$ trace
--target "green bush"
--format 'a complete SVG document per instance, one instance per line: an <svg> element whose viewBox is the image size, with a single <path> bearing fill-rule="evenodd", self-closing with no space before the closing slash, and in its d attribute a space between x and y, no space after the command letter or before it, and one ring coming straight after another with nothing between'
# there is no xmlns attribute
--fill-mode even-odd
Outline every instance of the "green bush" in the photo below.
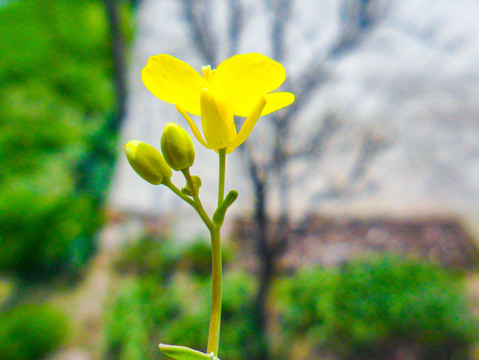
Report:
<svg viewBox="0 0 479 360"><path fill-rule="evenodd" d="M168 277L178 270L187 272L198 277L209 278L211 274L211 246L207 240L200 238L190 242L178 242L170 241L164 238L145 237L130 243L125 246L115 262L114 267L117 272L124 275L131 274L142 277L147 277L152 276L162 281L168 280ZM223 246L223 268L227 267L231 252L228 247Z"/></svg>
<svg viewBox="0 0 479 360"><path fill-rule="evenodd" d="M1 319L0 324L0 358L3 360L36 360L41 359L46 355L59 347L66 338L68 331L67 317L52 306L44 304L40 305L29 304L27 305L20 305L11 310L0 314Z"/></svg>
<svg viewBox="0 0 479 360"><path fill-rule="evenodd" d="M158 282L166 281L169 276L177 266L180 254L177 246L173 243L160 238L146 237L130 243L126 244L119 255L114 264L114 268L119 274L126 275L134 275L142 277L147 277L152 276L158 278Z"/></svg>
<svg viewBox="0 0 479 360"><path fill-rule="evenodd" d="M385 257L367 261L354 262L332 270L318 269L306 269L283 281L281 288L281 304L283 324L285 333L292 337L300 336L307 339L312 348L318 351L334 353L346 359L383 359L398 350L413 349L419 359L466 359L468 351L476 333L476 323L473 319L458 283L458 279L444 270L432 265L390 257Z"/></svg>
<svg viewBox="0 0 479 360"><path fill-rule="evenodd" d="M105 333L106 342L105 359L129 360L152 358L150 339L153 326L153 320L151 316L151 309L155 300L148 291L147 284L132 280L123 284L116 294L112 304L108 305ZM162 291L158 287L157 291Z"/></svg>
<svg viewBox="0 0 479 360"><path fill-rule="evenodd" d="M476 323L471 315L460 287L460 278L436 266L392 257L385 257L351 263L335 268L312 268L303 270L290 277L279 280L272 297L272 304L278 312L279 323L275 323L277 338L273 338L277 358L297 358L293 350L301 346L313 357L332 355L344 359L384 359L404 350L412 351L418 359L456 360L465 359L476 334ZM210 300L210 281L207 262L209 254L206 242L183 244L167 241L146 240L128 246L120 259L118 268L126 277L120 281L118 290L112 297L108 312L105 352L108 359L133 360L158 357L158 343L180 344L202 350L206 343ZM247 358L260 345L254 322L254 308L255 280L244 271L232 270L227 267L224 275L222 323L220 357L232 360Z"/></svg>
<svg viewBox="0 0 479 360"><path fill-rule="evenodd" d="M0 57L0 166L2 172L0 186L0 269L22 274L58 274L60 270L75 270L84 263L94 248L93 235L101 222L101 202L113 165L114 134L108 133L106 123L110 109L114 106L113 71L107 21L102 2L98 0L65 1L57 0L27 0L9 2L0 7L1 49L6 56Z"/></svg>
<svg viewBox="0 0 479 360"><path fill-rule="evenodd" d="M158 347L159 343L179 344L204 351L207 340L210 306L210 277L206 275L208 266L205 259L209 256L208 243L200 240L187 244L180 244L169 241L162 242L149 239L145 239L140 242L128 245L117 263L116 268L125 277L120 282L117 290L112 296L106 310L105 355L106 359L130 360L151 359L161 356ZM252 318L252 299L254 288L254 280L245 271L225 271L224 280L222 323L221 357L233 360L244 359L249 345L254 343ZM195 258L195 250L199 256Z"/></svg>
<svg viewBox="0 0 479 360"><path fill-rule="evenodd" d="M105 354L106 359L135 360L154 358L160 356L158 343L179 344L204 351L208 333L210 285L208 281L201 280L186 273L181 273L172 277L167 285L163 286L152 278L146 279L130 278L119 288L107 310ZM244 306L244 299L239 303L232 300L238 296L238 289L231 291L225 290L224 295L225 301L224 306L225 316L223 316L221 350L222 357L233 360L239 360L244 358L245 335L251 334L251 318L239 308ZM247 274L234 272L225 276L225 285L231 277L236 285L241 282L239 289L250 289L251 279ZM243 294L247 300L250 293Z"/></svg>

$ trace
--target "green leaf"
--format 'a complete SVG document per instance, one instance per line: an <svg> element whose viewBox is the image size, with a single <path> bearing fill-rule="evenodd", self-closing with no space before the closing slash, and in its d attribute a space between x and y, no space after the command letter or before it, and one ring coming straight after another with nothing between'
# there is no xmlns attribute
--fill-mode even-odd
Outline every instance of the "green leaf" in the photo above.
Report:
<svg viewBox="0 0 479 360"><path fill-rule="evenodd" d="M215 225L221 226L223 223L226 211L234 202L236 200L238 196L238 192L235 190L231 190L227 195L221 204L217 209L213 215L213 221Z"/></svg>
<svg viewBox="0 0 479 360"><path fill-rule="evenodd" d="M213 352L209 355L204 353L187 347L181 346L161 344L159 346L161 351L168 356L175 359L180 360L212 360L219 359L214 356Z"/></svg>

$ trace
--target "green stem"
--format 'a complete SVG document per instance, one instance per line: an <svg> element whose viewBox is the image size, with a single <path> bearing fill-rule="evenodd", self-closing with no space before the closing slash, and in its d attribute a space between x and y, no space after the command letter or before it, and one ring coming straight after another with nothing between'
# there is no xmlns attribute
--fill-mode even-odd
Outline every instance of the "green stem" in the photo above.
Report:
<svg viewBox="0 0 479 360"><path fill-rule="evenodd" d="M226 148L222 149L218 149L219 158L219 173L218 194L218 207L220 206L223 201L224 197L225 179L225 170L226 152Z"/></svg>
<svg viewBox="0 0 479 360"><path fill-rule="evenodd" d="M210 231L211 232L214 228L215 227L213 223L208 216L202 205L195 187L190 174L189 168L183 170L181 170L193 195L192 195L194 202L195 206L195 209L207 227Z"/></svg>
<svg viewBox="0 0 479 360"><path fill-rule="evenodd" d="M220 331L221 315L222 281L221 239L221 226L215 226L212 230L210 228L212 252L212 294L210 320L208 340L207 352L209 355L212 351L216 356L218 355ZM219 171L218 194L218 208L224 200L225 178L226 148L218 150L219 158Z"/></svg>
<svg viewBox="0 0 479 360"><path fill-rule="evenodd" d="M209 355L212 351L216 357L218 356L219 342L221 317L222 279L221 241L220 227L215 226L210 232L211 236L212 252L212 294L211 309L209 330L207 352Z"/></svg>
<svg viewBox="0 0 479 360"><path fill-rule="evenodd" d="M196 205L194 201L185 194L181 192L181 190L176 187L172 182L168 180L168 181L162 183L170 189L177 195L194 208L196 209Z"/></svg>

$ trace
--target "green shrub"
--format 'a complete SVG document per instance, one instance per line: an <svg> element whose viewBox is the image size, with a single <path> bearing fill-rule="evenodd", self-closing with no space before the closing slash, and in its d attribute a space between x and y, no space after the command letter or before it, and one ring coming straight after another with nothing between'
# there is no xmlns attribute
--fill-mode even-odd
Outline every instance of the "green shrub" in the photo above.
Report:
<svg viewBox="0 0 479 360"><path fill-rule="evenodd" d="M120 282L116 293L112 294L111 301L106 310L105 355L106 359L130 360L151 359L161 357L158 347L159 343L179 344L204 351L204 347L207 342L210 306L210 277L206 276L210 264L205 259L210 256L207 243L201 240L186 244L180 244L169 241L160 241L149 239L144 239L139 242L127 245L116 265L116 269L125 276ZM254 344L252 317L252 299L254 288L254 280L244 271L225 271L224 276L221 353L221 357L233 360L244 359L249 344Z"/></svg>
<svg viewBox="0 0 479 360"><path fill-rule="evenodd" d="M282 300L281 307L285 333L293 337L298 335L307 338L312 347L319 351L333 352L347 359L384 359L387 355L406 348L413 349L420 359L466 359L468 350L474 338L476 327L458 283L458 279L444 270L432 265L390 257L385 257L367 261L354 262L333 270L309 269L300 272L282 283Z"/></svg>
<svg viewBox="0 0 479 360"><path fill-rule="evenodd" d="M113 68L109 44L108 23L102 2L98 0L81 0L76 2L56 0L27 0L9 2L0 7L0 26L3 30L0 47L7 56L0 57L0 167L2 171L0 188L0 269L26 275L43 274L56 275L61 270L75 270L83 264L94 249L93 236L101 222L101 202L112 169L114 154L113 145L115 137L106 130L109 110L114 106Z"/></svg>
<svg viewBox="0 0 479 360"><path fill-rule="evenodd" d="M15 293L17 284L11 279L5 278L0 277L0 310L10 301L12 301L14 293Z"/></svg>
<svg viewBox="0 0 479 360"><path fill-rule="evenodd" d="M153 299L146 293L142 283L134 281L129 281L122 286L118 291L112 304L108 306L108 310L106 318L106 346L105 353L106 359L130 360L150 358L147 354L151 353L150 335L153 320L150 316L151 311L149 307Z"/></svg>
<svg viewBox="0 0 479 360"><path fill-rule="evenodd" d="M412 350L417 358L428 360L465 359L476 332L476 324L469 311L457 277L436 266L392 257L385 257L365 261L353 262L337 268L312 268L303 270L290 277L280 280L272 297L272 303L279 312L279 339L274 339L278 358L295 358L295 344L307 344L312 357L330 354L343 359L383 359L405 349ZM146 239L138 243L129 245L122 257L119 268L127 278L121 282L117 293L112 295L107 324L106 351L110 359L126 359L133 360L158 357L158 342L183 345L202 350L206 343L210 293L210 279L207 271L209 254L206 243L181 244L167 241L160 242ZM227 270L224 275L222 324L220 357L231 360L247 358L259 344L254 321L254 308L255 280L244 271Z"/></svg>
<svg viewBox="0 0 479 360"><path fill-rule="evenodd" d="M0 324L0 358L3 360L36 360L41 359L46 355L59 347L66 338L68 331L67 317L52 306L44 304L38 305L29 304L27 305L20 305L11 310L0 314L1 319Z"/></svg>
<svg viewBox="0 0 479 360"><path fill-rule="evenodd" d="M119 274L128 275L128 274L143 277L148 277L150 276L158 278L159 282L165 281L177 266L180 254L178 249L173 242L169 242L161 238L146 237L130 243L126 244L119 255L114 264L114 268Z"/></svg>
<svg viewBox="0 0 479 360"><path fill-rule="evenodd" d="M121 274L131 274L143 277L147 277L152 276L162 281L166 281L170 275L179 270L186 272L199 277L208 278L211 276L211 246L207 240L200 238L190 242L176 242L163 238L146 237L133 242L126 244L122 251L115 262L114 266L115 270ZM223 247L223 268L227 267L231 252L227 246Z"/></svg>
<svg viewBox="0 0 479 360"><path fill-rule="evenodd" d="M192 242L187 244L181 249L180 266L183 270L186 270L191 273L201 277L207 277L211 276L211 246L208 240L199 238Z"/></svg>

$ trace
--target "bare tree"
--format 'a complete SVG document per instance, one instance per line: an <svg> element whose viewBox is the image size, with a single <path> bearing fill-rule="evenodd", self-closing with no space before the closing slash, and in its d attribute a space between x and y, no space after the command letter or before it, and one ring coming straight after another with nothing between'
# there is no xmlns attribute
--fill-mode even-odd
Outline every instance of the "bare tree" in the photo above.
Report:
<svg viewBox="0 0 479 360"><path fill-rule="evenodd" d="M249 358L260 360L268 360L270 356L267 338L267 299L272 281L277 271L277 262L288 248L289 241L292 235L290 198L293 180L289 168L293 162L304 161L318 164L328 157L327 146L344 125L337 114L329 113L320 117L301 144L293 140L297 125L295 120L331 78L338 63L357 49L385 16L385 9L378 0L342 0L339 13L339 30L328 49L321 48L314 51L310 61L296 76L290 77L287 89L296 94L296 102L291 106L268 117L268 130L272 138L270 146L258 153L258 148L249 142L239 148L247 168L255 200L253 216L255 240L255 251L258 261L258 291L256 295L255 306L258 345L257 352ZM212 10L210 0L181 0L185 22L189 29L194 43L199 53L208 63L216 64L218 51L218 42L208 20ZM315 198L328 199L354 195L358 189L356 185L364 178L368 168L372 161L384 145L383 139L368 131L358 138L356 157L341 186L331 186L317 193ZM290 49L287 48L286 37L294 7L294 0L263 0L263 6L270 15L270 42L272 46L272 57L281 63ZM228 51L231 55L237 52L243 31L246 26L245 19L246 5L240 0L228 0ZM280 212L278 218L274 220L268 211L271 199L270 194L276 188Z"/></svg>
<svg viewBox="0 0 479 360"><path fill-rule="evenodd" d="M108 0L103 0L108 20L111 48L113 67L113 74L115 90L115 96L116 110L110 126L113 131L117 131L120 127L125 114L126 98L127 91L126 86L126 46L124 37L122 33L120 10L120 6L122 5L122 1Z"/></svg>

